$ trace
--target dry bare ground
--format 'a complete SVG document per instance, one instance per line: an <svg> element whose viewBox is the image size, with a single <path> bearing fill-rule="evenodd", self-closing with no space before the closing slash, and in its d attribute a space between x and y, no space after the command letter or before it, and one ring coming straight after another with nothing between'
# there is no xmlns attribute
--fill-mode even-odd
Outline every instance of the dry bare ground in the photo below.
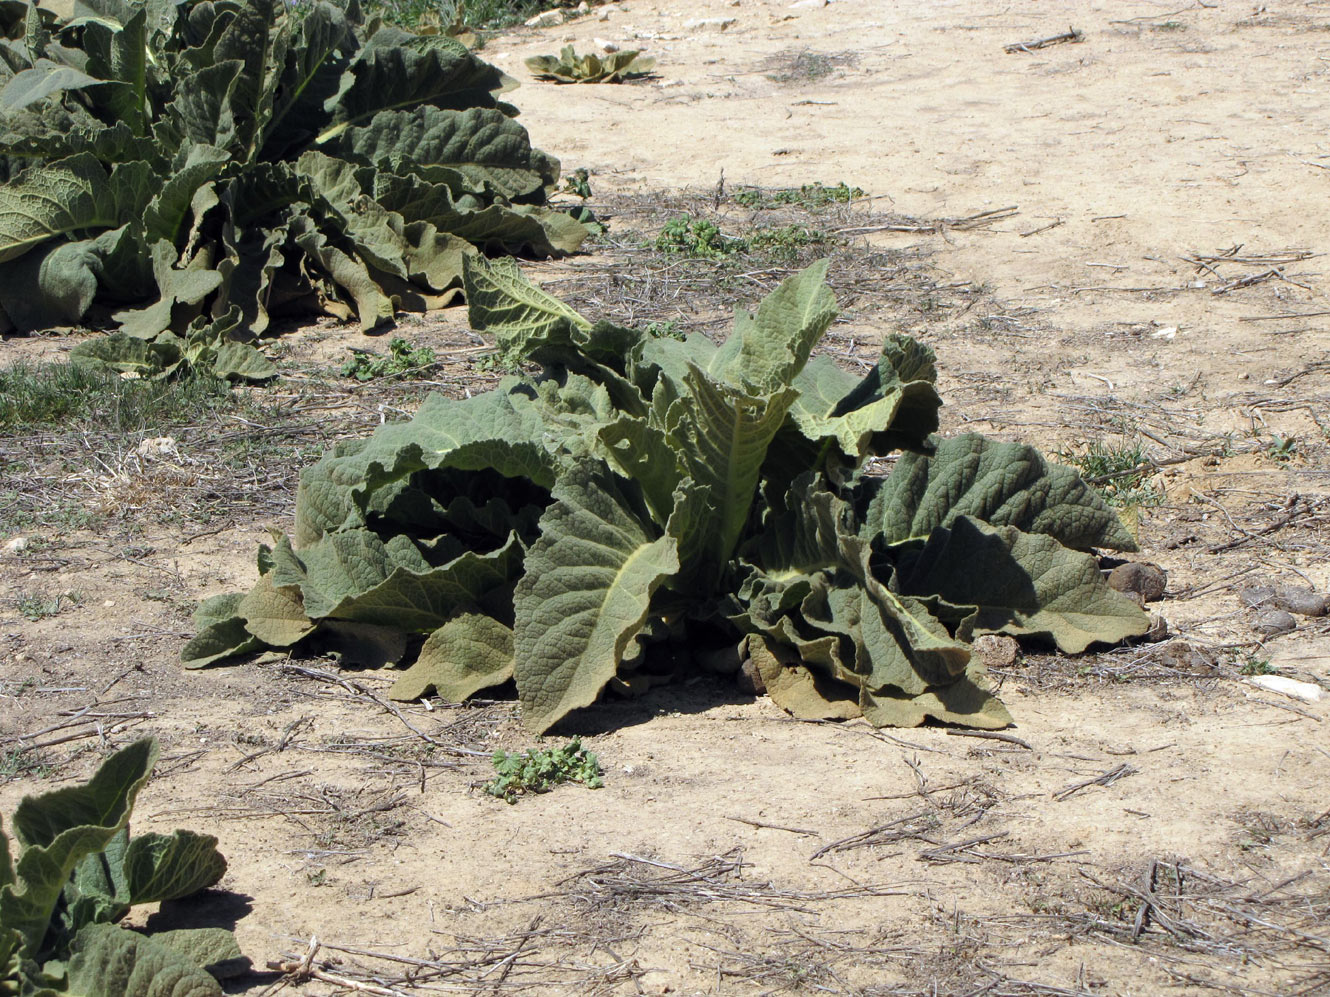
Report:
<svg viewBox="0 0 1330 997"><path fill-rule="evenodd" d="M1253 686L1244 674L1264 668L1330 690L1330 628L1322 616L1274 638L1260 635L1238 593L1255 581L1330 585L1330 307L1324 274L1330 177L1330 2L1031 2L1002 9L974 0L800 4L627 1L607 15L494 39L486 54L523 80L522 58L603 37L657 56L659 78L617 88L527 83L515 96L537 144L592 173L593 203L611 231L589 254L529 271L594 315L722 330L729 301L756 299L798 261L775 256L710 264L662 257L650 243L667 218L686 211L735 232L793 222L831 233L833 277L844 310L826 347L850 365L871 356L884 331L903 328L937 348L948 431L971 429L1073 453L1093 442L1142 442L1164 502L1140 510L1142 556L1167 568L1171 640L1068 659L1035 651L993 671L1018 725L1000 737L793 722L768 702L707 681L595 706L566 722L605 763L605 789L567 787L508 806L480 792L493 748L528 745L510 702L389 704L386 679L320 659L272 659L186 675L176 664L195 599L249 584L264 527L289 528L297 468L338 435L360 435L418 401L417 381L352 388L328 371L354 342L350 330L318 323L283 336L287 377L244 411L176 428L169 444L98 432L4 441L6 514L26 510L28 550L0 555L0 811L28 792L88 775L105 749L152 732L166 756L140 804L140 826L217 833L231 870L204 909L158 911L154 919L235 919L247 954L295 970L241 981L252 993L283 984L303 992L585 993L955 995L1330 994L1330 698L1311 703ZM459 313L403 328L441 353L432 386L457 393L493 382ZM858 185L869 198L816 211L745 206L733 194L817 182ZM0 363L59 354L64 338L4 342ZM64 592L79 593L36 622L19 611ZM1068 31L1084 39L1015 48Z"/></svg>

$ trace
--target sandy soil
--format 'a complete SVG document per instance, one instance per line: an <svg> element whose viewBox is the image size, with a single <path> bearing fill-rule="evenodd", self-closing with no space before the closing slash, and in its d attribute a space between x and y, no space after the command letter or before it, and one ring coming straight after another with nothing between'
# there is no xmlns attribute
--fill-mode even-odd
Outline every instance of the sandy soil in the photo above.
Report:
<svg viewBox="0 0 1330 997"><path fill-rule="evenodd" d="M835 221L864 259L911 259L936 290L895 299L861 272L847 294L835 342L860 348L895 327L925 337L939 353L946 423L1057 449L1139 436L1159 464L1166 503L1140 512L1142 554L1171 573L1163 611L1176 639L1072 660L1034 652L995 672L1018 725L1001 741L935 728L902 731L792 722L771 704L709 680L587 710L568 724L605 763L605 789L570 787L508 807L480 792L492 748L528 745L509 703L384 707L386 680L319 661L265 661L186 675L176 664L193 600L252 581L252 553L268 525L289 528L293 479L255 483L254 514L210 532L144 514L133 539L47 535L37 554L0 554L0 750L36 747L51 767L0 783L0 813L26 793L90 773L102 749L153 732L166 755L140 806L139 826L215 832L231 867L206 915L237 922L242 945L260 967L319 938L325 974L351 974L388 994L416 985L450 992L976 994L1330 994L1329 698L1310 703L1254 687L1240 673L1255 660L1330 692L1330 629L1323 617L1263 642L1237 592L1257 577L1330 588L1330 310L1323 273L1330 171L1330 3L1031 3L999 9L979 1L810 4L627 1L560 27L516 32L492 41L485 53L525 83L514 95L536 144L591 172L594 200L619 227L650 224L664 204L725 189L847 182L869 192ZM657 56L659 78L626 86L562 87L530 82L522 58L601 38ZM592 298L605 261L592 254L532 271ZM33 590L81 592L81 603L47 620L24 620L15 600ZM284 337L297 356L332 357L351 335L324 324ZM1003 46L1058 35L1073 25L1085 40L1007 54ZM57 351L59 343L0 343L0 362ZM458 313L414 331L464 343ZM729 203L721 217L738 226L753 214ZM199 913L166 910L153 916L176 924ZM338 989L318 978L297 987L314 994Z"/></svg>

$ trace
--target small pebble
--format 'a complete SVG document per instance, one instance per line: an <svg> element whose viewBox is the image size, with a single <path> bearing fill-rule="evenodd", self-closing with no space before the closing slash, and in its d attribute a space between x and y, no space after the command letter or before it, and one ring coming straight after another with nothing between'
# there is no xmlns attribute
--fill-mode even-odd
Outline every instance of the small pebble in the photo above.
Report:
<svg viewBox="0 0 1330 997"><path fill-rule="evenodd" d="M1258 633L1268 636L1274 636L1290 632L1296 629L1297 623L1293 616L1286 611L1273 609L1262 611L1253 618L1251 625L1252 629Z"/></svg>
<svg viewBox="0 0 1330 997"><path fill-rule="evenodd" d="M1277 587L1267 583L1245 586L1239 593L1239 599L1245 605L1253 608L1260 607L1283 610L1295 614L1314 617L1325 616L1330 609L1327 598L1308 586L1281 585Z"/></svg>
<svg viewBox="0 0 1330 997"><path fill-rule="evenodd" d="M1199 648L1184 640L1172 640L1151 650L1150 657L1161 666L1185 672L1207 674L1213 671L1213 661Z"/></svg>
<svg viewBox="0 0 1330 997"><path fill-rule="evenodd" d="M1168 622L1162 614L1151 614L1149 628L1142 638L1145 643L1157 643L1166 639L1170 632Z"/></svg>
<svg viewBox="0 0 1330 997"><path fill-rule="evenodd" d="M1114 568L1110 573L1107 580L1109 586L1119 592L1139 595L1146 602L1158 601L1163 596L1167 583L1167 573L1157 565L1149 562L1128 562Z"/></svg>

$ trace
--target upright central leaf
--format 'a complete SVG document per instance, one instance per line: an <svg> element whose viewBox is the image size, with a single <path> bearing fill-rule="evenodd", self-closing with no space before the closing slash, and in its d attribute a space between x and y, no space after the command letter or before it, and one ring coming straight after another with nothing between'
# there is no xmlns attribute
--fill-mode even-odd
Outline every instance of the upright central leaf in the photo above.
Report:
<svg viewBox="0 0 1330 997"><path fill-rule="evenodd" d="M533 732L542 733L567 712L592 703L614 675L628 647L647 621L651 598L656 589L679 569L676 540L653 525L635 488L597 463L578 462L552 491L555 501L541 518L542 535L526 556L525 573L514 592L516 676L526 724Z"/></svg>

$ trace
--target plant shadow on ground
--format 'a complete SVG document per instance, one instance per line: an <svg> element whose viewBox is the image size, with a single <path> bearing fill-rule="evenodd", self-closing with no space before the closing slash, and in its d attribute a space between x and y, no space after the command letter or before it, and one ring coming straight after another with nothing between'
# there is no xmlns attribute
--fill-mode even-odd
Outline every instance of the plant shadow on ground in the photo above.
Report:
<svg viewBox="0 0 1330 997"><path fill-rule="evenodd" d="M700 677L681 683L669 683L657 686L638 697L624 697L609 691L593 705L574 711L561 720L547 732L550 737L597 736L648 723L663 715L685 715L702 714L720 707L754 703L755 695L745 692L731 679L718 675Z"/></svg>

